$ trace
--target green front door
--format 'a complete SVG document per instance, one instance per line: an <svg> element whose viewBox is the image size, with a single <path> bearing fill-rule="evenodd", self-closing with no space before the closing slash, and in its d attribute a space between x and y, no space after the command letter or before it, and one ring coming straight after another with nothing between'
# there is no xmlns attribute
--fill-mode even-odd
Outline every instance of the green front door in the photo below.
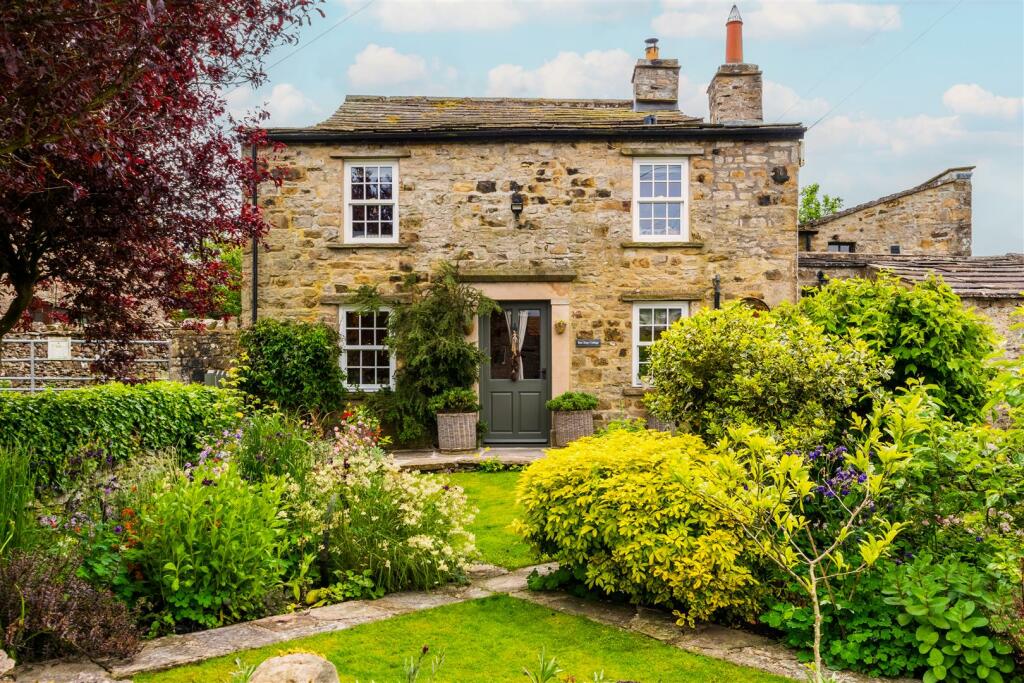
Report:
<svg viewBox="0 0 1024 683"><path fill-rule="evenodd" d="M502 311L480 319L480 346L487 357L481 367L480 388L482 417L488 427L483 440L487 443L547 443L549 435L549 415L545 405L550 396L550 302L499 302Z"/></svg>

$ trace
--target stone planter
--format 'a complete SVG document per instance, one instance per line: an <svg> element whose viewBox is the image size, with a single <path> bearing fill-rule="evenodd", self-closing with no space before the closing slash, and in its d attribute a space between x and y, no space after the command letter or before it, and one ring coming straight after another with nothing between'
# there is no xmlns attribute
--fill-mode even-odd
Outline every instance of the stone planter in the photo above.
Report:
<svg viewBox="0 0 1024 683"><path fill-rule="evenodd" d="M477 436L476 431L478 420L478 413L437 413L439 450L444 451L459 451L475 449L477 443Z"/></svg>
<svg viewBox="0 0 1024 683"><path fill-rule="evenodd" d="M592 435L594 432L593 413L590 409L582 411L553 411L552 446L560 448L579 438Z"/></svg>

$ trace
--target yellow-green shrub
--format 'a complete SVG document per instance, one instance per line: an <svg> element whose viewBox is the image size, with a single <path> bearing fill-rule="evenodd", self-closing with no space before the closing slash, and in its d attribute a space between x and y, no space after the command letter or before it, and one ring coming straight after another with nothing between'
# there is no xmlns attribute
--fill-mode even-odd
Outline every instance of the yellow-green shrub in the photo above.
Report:
<svg viewBox="0 0 1024 683"><path fill-rule="evenodd" d="M520 527L527 541L565 566L581 569L588 585L606 593L624 593L634 602L672 607L687 621L706 619L722 611L753 618L761 589L754 575L755 560L741 531L725 521L719 513L701 504L690 486L678 476L686 462L711 457L700 438L688 435L672 436L664 432L615 430L598 437L581 439L531 465L522 475L518 493L525 515Z"/></svg>

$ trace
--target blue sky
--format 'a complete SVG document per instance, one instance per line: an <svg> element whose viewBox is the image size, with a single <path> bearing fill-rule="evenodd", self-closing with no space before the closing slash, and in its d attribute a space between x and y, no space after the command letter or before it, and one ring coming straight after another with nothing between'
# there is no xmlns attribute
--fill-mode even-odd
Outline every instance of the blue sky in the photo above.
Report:
<svg viewBox="0 0 1024 683"><path fill-rule="evenodd" d="M738 2L744 19L745 61L759 64L765 76L765 119L817 123L807 134L802 184L818 182L826 192L840 195L849 206L916 185L950 166L974 165L974 254L1024 252L1024 0L918 0L907 2L827 2L820 0ZM632 65L642 54L644 38L659 37L662 56L680 59L682 110L706 117L706 84L724 57L724 25L731 3L705 0L606 1L600 0L372 0L325 0L326 17L303 29L298 45L281 46L269 59L269 82L256 93L243 88L229 94L229 104L236 113L264 102L271 114L270 125L306 125L325 119L347 94L411 94L476 96L629 97ZM323 34L353 11L356 15Z"/></svg>

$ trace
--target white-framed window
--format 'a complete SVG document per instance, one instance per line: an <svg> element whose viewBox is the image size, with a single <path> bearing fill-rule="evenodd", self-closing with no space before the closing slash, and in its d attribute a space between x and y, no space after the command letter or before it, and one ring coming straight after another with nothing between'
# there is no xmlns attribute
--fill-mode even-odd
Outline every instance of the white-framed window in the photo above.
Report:
<svg viewBox="0 0 1024 683"><path fill-rule="evenodd" d="M346 373L348 386L353 390L374 391L387 387L392 387L395 371L395 362L394 355L385 343L390 312L384 308L374 312L361 312L354 308L341 307L339 311L340 329L342 348L341 358L342 370Z"/></svg>
<svg viewBox="0 0 1024 683"><path fill-rule="evenodd" d="M397 160L361 160L346 161L344 168L344 214L345 242L350 243L397 243L399 239L399 208L398 204L399 168Z"/></svg>
<svg viewBox="0 0 1024 683"><path fill-rule="evenodd" d="M634 158L633 175L633 236L636 241L685 241L689 239L689 160L685 158Z"/></svg>
<svg viewBox="0 0 1024 683"><path fill-rule="evenodd" d="M690 315L690 301L648 301L634 303L632 322L632 378L634 386L644 386L648 375L650 346L675 322Z"/></svg>

